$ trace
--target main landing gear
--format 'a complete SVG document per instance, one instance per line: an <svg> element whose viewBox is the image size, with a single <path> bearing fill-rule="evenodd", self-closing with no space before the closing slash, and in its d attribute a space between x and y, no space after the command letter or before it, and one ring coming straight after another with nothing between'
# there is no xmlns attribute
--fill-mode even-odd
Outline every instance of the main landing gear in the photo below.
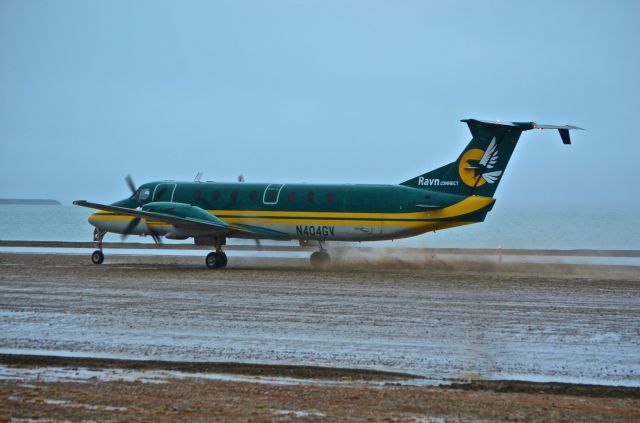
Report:
<svg viewBox="0 0 640 423"><path fill-rule="evenodd" d="M325 267L329 265L331 261L331 257L324 247L324 243L320 241L320 251L316 251L312 253L310 257L310 262L313 268L321 268Z"/></svg>
<svg viewBox="0 0 640 423"><path fill-rule="evenodd" d="M226 254L220 249L216 251L209 253L206 257L206 264L209 269L223 268L227 266L228 260Z"/></svg>
<svg viewBox="0 0 640 423"><path fill-rule="evenodd" d="M94 235L93 237L95 242L98 249L94 251L91 255L91 260L93 264L99 264L103 263L104 259L104 255L102 251L102 243L105 233L106 235L106 230L96 228L94 231Z"/></svg>

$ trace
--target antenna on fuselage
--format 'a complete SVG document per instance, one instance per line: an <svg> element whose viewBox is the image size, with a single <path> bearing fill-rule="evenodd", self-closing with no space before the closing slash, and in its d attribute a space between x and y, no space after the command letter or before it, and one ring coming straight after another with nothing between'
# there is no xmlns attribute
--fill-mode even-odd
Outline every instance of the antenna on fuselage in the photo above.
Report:
<svg viewBox="0 0 640 423"><path fill-rule="evenodd" d="M237 177L237 181L241 183L246 181L245 180L245 179L243 175L241 174Z"/></svg>
<svg viewBox="0 0 640 423"><path fill-rule="evenodd" d="M194 182L201 182L201 177L202 179L203 173L199 171L198 171L194 179Z"/></svg>

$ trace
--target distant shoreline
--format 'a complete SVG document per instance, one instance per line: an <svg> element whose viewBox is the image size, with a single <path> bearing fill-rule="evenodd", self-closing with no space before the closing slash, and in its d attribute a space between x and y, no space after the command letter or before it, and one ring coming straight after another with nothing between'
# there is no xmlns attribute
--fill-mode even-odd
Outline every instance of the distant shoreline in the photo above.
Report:
<svg viewBox="0 0 640 423"><path fill-rule="evenodd" d="M59 201L51 199L4 199L0 198L0 205L58 205L56 206L63 205Z"/></svg>

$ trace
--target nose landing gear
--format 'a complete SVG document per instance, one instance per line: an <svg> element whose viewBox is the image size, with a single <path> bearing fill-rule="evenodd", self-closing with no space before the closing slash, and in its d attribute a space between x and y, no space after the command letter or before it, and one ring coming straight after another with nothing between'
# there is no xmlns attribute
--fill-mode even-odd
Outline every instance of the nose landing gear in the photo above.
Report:
<svg viewBox="0 0 640 423"><path fill-rule="evenodd" d="M91 255L91 260L93 264L101 264L104 260L104 255L102 251L100 250L95 250Z"/></svg>
<svg viewBox="0 0 640 423"><path fill-rule="evenodd" d="M106 233L106 230L95 228L93 237L96 244L96 248L99 248L91 254L91 260L93 264L99 264L103 263L104 259L104 255L102 251L102 244L103 238Z"/></svg>

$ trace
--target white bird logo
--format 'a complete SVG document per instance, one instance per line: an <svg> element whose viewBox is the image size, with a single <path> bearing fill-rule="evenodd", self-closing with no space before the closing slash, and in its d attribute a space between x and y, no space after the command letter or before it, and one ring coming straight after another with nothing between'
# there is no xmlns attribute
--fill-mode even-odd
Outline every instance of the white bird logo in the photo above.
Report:
<svg viewBox="0 0 640 423"><path fill-rule="evenodd" d="M485 171L494 167L498 158L496 139L494 136L485 152L480 160L467 160L467 164L466 169L473 169L477 178L481 169ZM484 172L480 175L487 183L491 184L495 183L502 173L499 169L498 171Z"/></svg>

